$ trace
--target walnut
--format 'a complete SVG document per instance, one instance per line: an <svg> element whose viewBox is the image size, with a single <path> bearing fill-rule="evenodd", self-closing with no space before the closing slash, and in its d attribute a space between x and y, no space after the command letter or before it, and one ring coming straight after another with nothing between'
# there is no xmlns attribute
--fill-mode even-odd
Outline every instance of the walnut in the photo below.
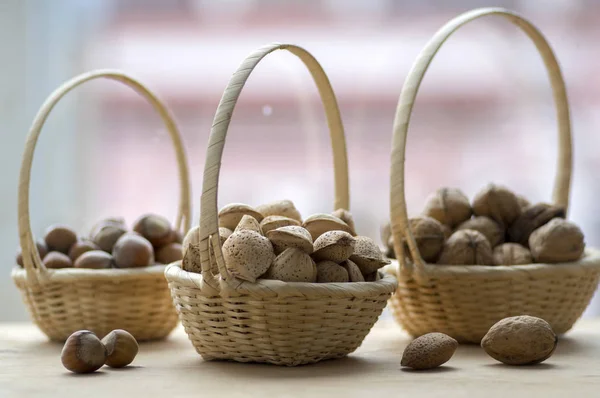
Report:
<svg viewBox="0 0 600 398"><path fill-rule="evenodd" d="M546 224L532 232L529 238L529 246L533 257L537 262L552 263L567 262L574 261L580 258L584 251L585 245L584 236L580 228L572 222L559 218L554 218Z"/></svg>
<svg viewBox="0 0 600 398"><path fill-rule="evenodd" d="M457 227L457 230L471 229L477 231L481 233L487 238L493 248L504 241L504 236L505 232L503 228L496 222L490 218L485 216L477 216L464 222Z"/></svg>
<svg viewBox="0 0 600 398"><path fill-rule="evenodd" d="M429 262L435 262L441 251L445 240L442 224L434 218L422 216L409 219L410 228L411 228L413 236L417 244L420 254L424 261ZM410 257L410 252L405 239L403 239L404 243L405 252L408 257Z"/></svg>
<svg viewBox="0 0 600 398"><path fill-rule="evenodd" d="M493 265L492 247L486 237L481 232L467 229L454 232L444 245L442 252L437 263L447 265Z"/></svg>
<svg viewBox="0 0 600 398"><path fill-rule="evenodd" d="M510 241L519 243L524 246L528 246L529 237L534 230L545 224L553 218L565 218L565 210L562 206L557 206L544 203L538 203L525 209L508 230L508 236Z"/></svg>
<svg viewBox="0 0 600 398"><path fill-rule="evenodd" d="M505 226L509 226L521 215L521 207L518 199L516 195L505 187L493 184L489 184L476 195L473 201L473 212L478 216L487 216Z"/></svg>
<svg viewBox="0 0 600 398"><path fill-rule="evenodd" d="M446 225L453 227L463 222L471 217L472 211L469 201L466 195L459 190L454 188L440 188L433 194L428 197L423 214L433 218Z"/></svg>
<svg viewBox="0 0 600 398"><path fill-rule="evenodd" d="M493 260L495 265L515 265L528 264L532 263L532 256L530 251L525 247L517 243L505 243L494 248L493 253Z"/></svg>

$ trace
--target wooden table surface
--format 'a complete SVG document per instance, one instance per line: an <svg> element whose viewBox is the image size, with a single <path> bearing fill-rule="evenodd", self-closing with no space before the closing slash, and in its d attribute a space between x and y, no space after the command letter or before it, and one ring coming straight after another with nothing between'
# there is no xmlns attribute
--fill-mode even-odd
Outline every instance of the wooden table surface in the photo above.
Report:
<svg viewBox="0 0 600 398"><path fill-rule="evenodd" d="M293 368L226 362L205 362L195 351L180 327L164 342L142 344L137 358L130 367L120 370L104 367L98 372L87 375L75 375L65 370L60 363L61 345L49 342L34 326L27 324L0 324L0 397L59 396L63 398L104 397L182 398L187 397L245 397L343 397L403 397L420 396L449 398L460 397L600 397L600 319L579 321L575 329L559 340L556 352L548 361L540 365L528 367L510 367L497 363L476 346L460 346L452 359L444 366L435 370L419 372L401 369L399 363L403 349L410 340L393 321L379 321L358 351L346 358Z"/></svg>

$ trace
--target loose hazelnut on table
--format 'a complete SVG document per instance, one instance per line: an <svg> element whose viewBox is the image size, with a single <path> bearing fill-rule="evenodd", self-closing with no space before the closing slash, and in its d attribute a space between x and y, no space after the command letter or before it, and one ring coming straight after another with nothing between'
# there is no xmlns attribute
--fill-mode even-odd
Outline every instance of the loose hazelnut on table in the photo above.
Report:
<svg viewBox="0 0 600 398"><path fill-rule="evenodd" d="M106 355L107 353L105 364L108 366L115 368L121 368L126 366L133 362L138 352L139 348L137 341L130 333L124 330L118 329L112 331L101 340L106 349Z"/></svg>
<svg viewBox="0 0 600 398"><path fill-rule="evenodd" d="M154 255L153 248L150 242L142 236L131 233L127 233L120 237L114 245L113 254L116 268L132 268L150 266L154 261Z"/></svg>
<svg viewBox="0 0 600 398"><path fill-rule="evenodd" d="M471 217L472 210L467 196L458 189L452 188L441 188L427 198L425 207L423 214L437 220L441 223L453 227L463 222Z"/></svg>
<svg viewBox="0 0 600 398"><path fill-rule="evenodd" d="M465 229L454 232L452 236L445 242L442 252L437 262L438 264L449 265L493 265L493 258L491 245L484 235L477 231Z"/></svg>
<svg viewBox="0 0 600 398"><path fill-rule="evenodd" d="M43 264L49 269L56 269L69 268L73 266L71 259L64 253L55 251L51 251L45 256L43 260Z"/></svg>
<svg viewBox="0 0 600 398"><path fill-rule="evenodd" d="M151 243L153 247L160 247L173 241L174 236L169 220L162 216L154 214L146 214L136 220L133 226L133 231L139 233Z"/></svg>
<svg viewBox="0 0 600 398"><path fill-rule="evenodd" d="M57 251L66 254L68 254L70 248L77 240L77 236L75 232L71 229L63 225L53 225L47 229L44 239L49 251Z"/></svg>
<svg viewBox="0 0 600 398"><path fill-rule="evenodd" d="M65 368L75 373L89 373L95 371L104 365L107 355L105 346L101 342L92 332L86 330L82 330L74 333L67 339L61 353L61 362Z"/></svg>

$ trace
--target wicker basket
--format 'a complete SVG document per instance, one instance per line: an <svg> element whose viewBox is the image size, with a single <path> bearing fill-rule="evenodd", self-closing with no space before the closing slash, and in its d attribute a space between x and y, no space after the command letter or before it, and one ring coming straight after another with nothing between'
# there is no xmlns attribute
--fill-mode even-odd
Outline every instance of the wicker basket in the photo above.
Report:
<svg viewBox="0 0 600 398"><path fill-rule="evenodd" d="M462 342L478 343L493 324L506 317L525 314L540 317L549 322L558 334L569 330L587 307L597 286L600 272L600 251L589 249L579 261L563 264L532 264L520 266L450 266L425 264L419 253L407 221L404 181L404 164L408 125L419 86L431 61L441 46L453 32L468 22L486 15L500 15L521 28L534 42L543 59L549 74L558 116L559 143L558 170L555 182L554 202L567 207L571 174L571 140L569 111L564 83L555 56L543 36L532 24L521 17L503 9L487 8L465 13L450 21L435 34L418 57L405 81L400 97L394 124L391 178L391 216L395 251L399 260L399 267L389 268L399 278L399 288L391 300L391 307L396 320L412 335L417 336L430 332L443 332ZM414 264L405 259L402 237L407 236L408 245Z"/></svg>
<svg viewBox="0 0 600 398"><path fill-rule="evenodd" d="M34 242L30 224L29 201L29 189L31 168L34 151L41 129L50 112L62 97L80 84L93 79L106 78L121 82L132 88L148 100L159 114L168 129L176 151L181 185L179 209L175 228L185 233L190 227L190 198L187 162L179 133L169 112L154 94L136 80L117 71L94 71L76 77L64 84L51 94L39 111L32 125L26 144L21 167L18 210L20 242L23 253L24 269L15 267L12 272L12 278L22 294L25 303L35 323L51 340L64 341L73 332L82 329L91 330L100 337L117 328L126 329L140 341L164 338L177 326L177 313L173 307L164 273L165 265L154 265L147 268L94 270L90 269L47 269L41 261Z"/></svg>
<svg viewBox="0 0 600 398"><path fill-rule="evenodd" d="M211 132L206 159L201 204L199 248L202 274L181 269L180 262L168 266L166 273L170 288L183 325L196 350L205 360L222 359L244 362L261 362L291 366L312 363L327 359L344 357L359 346L377 319L397 285L395 278L389 275L376 282L348 283L288 283L272 280L261 280L251 283L235 279L226 269L218 241L217 190L221 159L228 127L237 100L246 81L257 64L268 54L279 49L288 50L304 62L318 87L325 109L333 146L335 178L335 208L348 208L349 202L347 165L344 134L335 97L327 77L318 62L305 49L292 45L272 44L256 50L245 60L232 77L218 107ZM210 270L213 263L221 275L213 275ZM209 241L215 255L209 258Z"/></svg>

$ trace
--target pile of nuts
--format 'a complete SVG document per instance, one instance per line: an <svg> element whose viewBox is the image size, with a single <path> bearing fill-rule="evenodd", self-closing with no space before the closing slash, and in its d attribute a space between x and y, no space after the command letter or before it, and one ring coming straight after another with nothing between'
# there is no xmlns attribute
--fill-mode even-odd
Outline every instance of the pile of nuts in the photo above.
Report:
<svg viewBox="0 0 600 398"><path fill-rule="evenodd" d="M67 339L61 353L61 362L65 368L75 373L90 373L96 371L104 365L114 368L121 368L130 364L136 356L139 348L136 339L128 332L121 329L117 329L112 331L101 340L93 333L87 330L81 330L74 333Z"/></svg>
<svg viewBox="0 0 600 398"><path fill-rule="evenodd" d="M370 238L356 235L352 214L344 209L339 209L330 214L321 213L310 216L304 220L292 202L288 200L281 200L254 208L244 204L229 204L219 211L219 236L224 259L227 270L238 279L254 282L258 279L272 279L288 282L356 282L375 281L379 279L378 269L389 263L376 243ZM194 242L198 242L199 228L195 227L187 234L183 244L183 268L187 270L199 270L199 257Z"/></svg>
<svg viewBox="0 0 600 398"><path fill-rule="evenodd" d="M130 232L122 218L113 218L102 220L94 226L88 237L80 237L71 229L62 225L53 225L47 229L44 239L36 241L37 250L45 266L50 269L71 268L101 269L116 268L132 268L149 266L157 263L166 264L182 259L181 234L177 231L173 230L168 220L161 216L153 214L146 214L138 219ZM17 265L23 267L22 253L20 249L16 258Z"/></svg>
<svg viewBox="0 0 600 398"><path fill-rule="evenodd" d="M428 198L422 216L409 219L412 232L423 260L427 262L448 265L517 265L535 263L556 263L577 261L582 255L585 247L584 236L580 228L572 222L565 220L565 209L559 206L543 203L531 204L524 198L499 185L489 184L478 193L471 202L460 190L453 188L440 188ZM386 225L382 230L382 240L387 243L387 256L394 258L394 252L390 226ZM411 258L405 241L405 254Z"/></svg>

